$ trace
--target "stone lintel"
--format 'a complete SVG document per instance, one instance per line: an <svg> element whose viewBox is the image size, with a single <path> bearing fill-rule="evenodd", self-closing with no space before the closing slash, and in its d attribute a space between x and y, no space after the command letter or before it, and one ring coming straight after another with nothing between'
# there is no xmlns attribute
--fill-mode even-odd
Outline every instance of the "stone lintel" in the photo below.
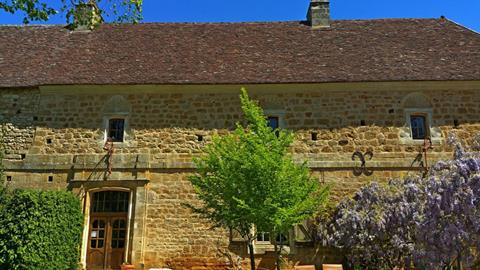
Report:
<svg viewBox="0 0 480 270"><path fill-rule="evenodd" d="M150 182L149 181L148 179L126 180L90 180L92 181L74 179L74 180L69 181L69 184L70 188L78 188L85 187L89 189L91 188L100 187L104 188L105 187L120 187L133 188L146 185Z"/></svg>

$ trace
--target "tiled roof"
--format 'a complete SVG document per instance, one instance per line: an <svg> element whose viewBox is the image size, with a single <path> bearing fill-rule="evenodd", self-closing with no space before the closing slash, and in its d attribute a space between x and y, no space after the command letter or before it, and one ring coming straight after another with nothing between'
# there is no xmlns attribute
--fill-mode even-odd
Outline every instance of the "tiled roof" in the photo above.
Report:
<svg viewBox="0 0 480 270"><path fill-rule="evenodd" d="M297 83L426 80L480 80L480 35L445 19L388 19L384 20L335 20L329 29L312 29L303 22L229 23L187 24L158 23L130 25L103 25L91 32L72 32L61 26L0 26L0 87L16 87L42 85L75 84L226 84L269 83Z"/></svg>

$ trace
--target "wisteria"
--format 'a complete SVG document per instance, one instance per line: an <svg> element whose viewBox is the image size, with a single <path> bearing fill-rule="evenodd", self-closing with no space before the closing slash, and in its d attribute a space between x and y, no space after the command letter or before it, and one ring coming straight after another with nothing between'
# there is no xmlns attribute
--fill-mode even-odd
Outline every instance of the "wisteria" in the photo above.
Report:
<svg viewBox="0 0 480 270"><path fill-rule="evenodd" d="M480 158L478 152L465 152L460 144L455 140L449 139L455 146L455 155L452 161L437 163L426 181L424 189L425 197L425 205L422 220L417 229L417 243L414 256L417 265L430 269L434 269L455 264L461 269L462 265L470 268L474 263L474 248L480 246L480 175Z"/></svg>
<svg viewBox="0 0 480 270"><path fill-rule="evenodd" d="M343 249L349 261L366 269L387 269L415 267L417 269L442 269L452 267L459 269L469 269L475 265L475 253L480 247L480 156L478 151L465 151L459 142L452 136L448 140L454 147L454 159L447 161L440 161L434 164L426 176L410 176L403 179L390 180L387 184L372 183L359 190L354 197L340 203L326 232L329 244Z"/></svg>

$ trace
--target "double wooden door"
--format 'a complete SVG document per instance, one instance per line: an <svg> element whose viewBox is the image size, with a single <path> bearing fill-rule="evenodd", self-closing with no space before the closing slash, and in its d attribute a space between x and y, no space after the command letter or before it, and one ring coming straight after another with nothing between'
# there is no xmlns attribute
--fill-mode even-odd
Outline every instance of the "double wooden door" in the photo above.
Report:
<svg viewBox="0 0 480 270"><path fill-rule="evenodd" d="M124 207L123 205L126 202L118 202L127 195L108 193L101 194L95 194L90 218L89 231L89 237L87 253L87 270L115 270L120 269L120 265L125 261L125 255L128 229L127 228L127 212L128 198Z"/></svg>

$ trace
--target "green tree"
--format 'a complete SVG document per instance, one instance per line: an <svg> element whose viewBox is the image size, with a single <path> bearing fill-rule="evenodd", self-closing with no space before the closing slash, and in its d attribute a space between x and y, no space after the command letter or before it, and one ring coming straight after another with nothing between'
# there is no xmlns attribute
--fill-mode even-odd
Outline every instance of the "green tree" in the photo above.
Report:
<svg viewBox="0 0 480 270"><path fill-rule="evenodd" d="M4 170L3 163L3 159L5 151L4 144L4 126L2 125L0 125L0 197L4 187L4 177L3 168Z"/></svg>
<svg viewBox="0 0 480 270"><path fill-rule="evenodd" d="M328 192L328 187L323 187L313 178L305 164L299 165L295 163L288 151L289 147L293 141L293 134L285 130L272 130L268 125L263 111L254 101L250 100L245 89L243 89L240 98L247 125L238 124L234 132L224 136L214 136L213 143L206 146L205 155L194 160L198 173L189 177L202 204L196 207L192 206L195 211L211 221L217 226L237 231L248 242L251 264L251 269L255 269L253 244L256 234L253 230L270 232L274 238L281 233L286 233L294 225L315 215L326 200ZM281 251L277 249L277 268L280 268L279 262Z"/></svg>
<svg viewBox="0 0 480 270"><path fill-rule="evenodd" d="M55 1L47 0L0 0L0 10L10 13L19 13L23 14L23 22L26 24L32 21L47 21L51 16L65 11L67 23L71 23L78 11L77 7L80 6L95 5L98 9L98 15L103 18L111 16L113 21L120 22L138 22L142 18L141 16L143 0L59 0Z"/></svg>

